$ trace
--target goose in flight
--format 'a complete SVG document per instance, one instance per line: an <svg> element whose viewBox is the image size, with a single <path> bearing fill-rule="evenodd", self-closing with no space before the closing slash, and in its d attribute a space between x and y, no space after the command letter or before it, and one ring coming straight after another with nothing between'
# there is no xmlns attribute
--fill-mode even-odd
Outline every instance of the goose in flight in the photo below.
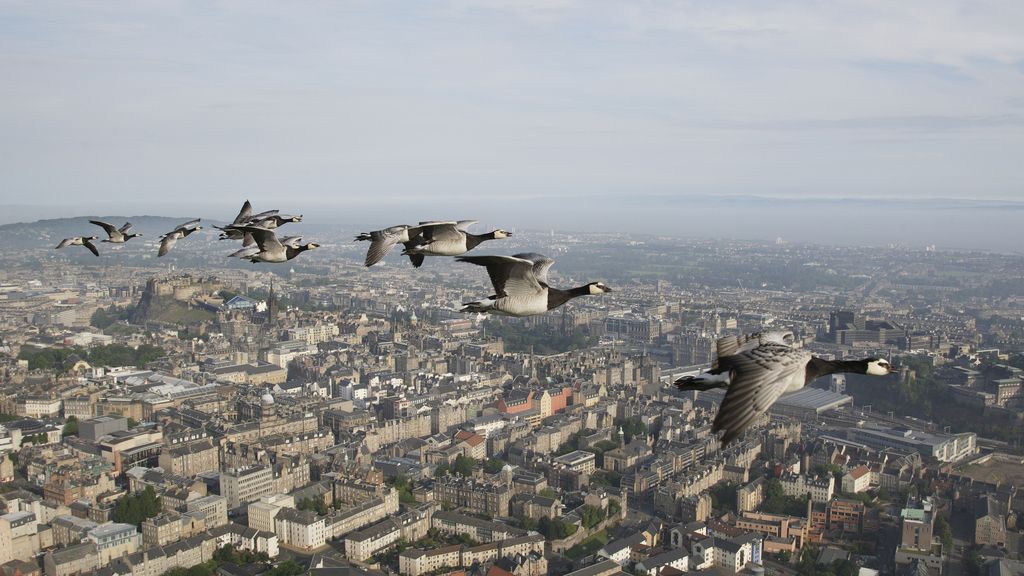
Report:
<svg viewBox="0 0 1024 576"><path fill-rule="evenodd" d="M674 383L681 388L694 384L694 379L704 384L716 381L727 385L727 390L713 425L713 432L724 432L721 440L723 447L739 436L755 419L768 410L782 394L799 390L820 377L837 373L856 373L882 377L893 372L891 364L886 359L870 358L859 360L826 360L813 356L809 351L775 343L766 343L754 348L729 356L719 358L717 367L700 375L681 378Z"/></svg>
<svg viewBox="0 0 1024 576"><path fill-rule="evenodd" d="M467 233L468 227L477 222L473 220L460 221L425 221L413 226L409 225L399 225L375 231L362 233L355 237L356 241L371 241L363 266L369 267L378 263L399 243L404 245L403 255L408 256L414 267L421 267L426 255L453 256L463 254L487 239L511 237L511 233L499 229L485 235L475 235Z"/></svg>
<svg viewBox="0 0 1024 576"><path fill-rule="evenodd" d="M599 282L592 282L576 288L565 290L549 286L547 272L555 260L536 253L522 253L511 256L460 256L455 260L486 267L495 291L494 295L482 300L465 303L460 311L476 313L489 313L520 317L542 314L558 307L575 297L613 292L610 288Z"/></svg>
<svg viewBox="0 0 1024 576"><path fill-rule="evenodd" d="M361 233L355 237L355 241L367 241L371 242L364 260L364 266L370 267L381 261L397 243L407 243L418 236L422 230L418 227L406 225L398 225L380 230Z"/></svg>
<svg viewBox="0 0 1024 576"><path fill-rule="evenodd" d="M90 241L97 239L95 236L85 237L80 236L78 237L74 237L63 239L54 249L60 249L69 246L83 246L90 250L97 258L99 254L97 247Z"/></svg>
<svg viewBox="0 0 1024 576"><path fill-rule="evenodd" d="M512 233L498 228L488 233L478 235L468 232L468 228L477 221L468 220L455 222L420 222L420 234L410 240L406 245L403 255L409 256L416 268L422 264L424 256L459 256L473 249L481 243L488 240L510 238Z"/></svg>
<svg viewBox="0 0 1024 576"><path fill-rule="evenodd" d="M219 236L220 240L230 239L233 240L243 240L243 233L234 228L238 226L245 225L252 217L252 206L249 200L246 200L239 212L231 223L223 227L213 226L222 232ZM245 239L248 243L243 246L251 245L251 239Z"/></svg>
<svg viewBox="0 0 1024 576"><path fill-rule="evenodd" d="M718 359L749 350L768 343L791 346L795 340L793 333L789 331L768 331L726 336L719 338L716 342L716 358L711 369L718 368ZM716 388L726 388L727 384L719 379L701 380L695 377L685 377L679 379L676 383L680 390L687 391L704 391Z"/></svg>
<svg viewBox="0 0 1024 576"><path fill-rule="evenodd" d="M174 246L178 240L187 236L198 230L203 228L198 225L201 219L196 219L177 226L174 230L161 236L161 241L158 253L158 258L166 255Z"/></svg>
<svg viewBox="0 0 1024 576"><path fill-rule="evenodd" d="M285 262L294 258L304 251L311 250L321 246L315 243L299 244L301 237L294 236L278 239L274 231L269 229L252 226L245 226L240 228L241 231L252 236L258 246L241 249L229 256L247 259L254 263L258 262L275 263Z"/></svg>
<svg viewBox="0 0 1024 576"><path fill-rule="evenodd" d="M101 241L117 244L123 244L132 238L142 236L142 233L128 233L134 226L130 223L126 223L119 229L113 225L102 221L94 220L90 220L90 223L102 227L108 236L108 238Z"/></svg>

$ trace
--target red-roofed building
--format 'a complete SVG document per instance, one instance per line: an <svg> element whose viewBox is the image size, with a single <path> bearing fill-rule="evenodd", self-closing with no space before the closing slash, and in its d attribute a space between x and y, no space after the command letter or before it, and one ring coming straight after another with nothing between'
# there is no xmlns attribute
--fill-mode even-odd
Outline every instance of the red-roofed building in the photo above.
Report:
<svg viewBox="0 0 1024 576"><path fill-rule="evenodd" d="M509 392L497 401L495 405L500 412L508 414L516 414L528 411L534 408L534 392L531 390L517 389Z"/></svg>
<svg viewBox="0 0 1024 576"><path fill-rule="evenodd" d="M453 446L460 447L464 455L470 457L480 460L486 459L487 455L486 450L486 442L485 438L471 431L461 430L453 436Z"/></svg>
<svg viewBox="0 0 1024 576"><path fill-rule="evenodd" d="M865 465L861 465L849 470L842 478L842 492L850 494L860 493L869 489L871 482L871 472L869 467Z"/></svg>

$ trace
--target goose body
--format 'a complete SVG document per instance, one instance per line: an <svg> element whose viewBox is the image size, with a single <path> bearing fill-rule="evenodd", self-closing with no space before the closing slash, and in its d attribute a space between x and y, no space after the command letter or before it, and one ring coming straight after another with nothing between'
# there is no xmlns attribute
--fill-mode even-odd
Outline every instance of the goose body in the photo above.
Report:
<svg viewBox="0 0 1024 576"><path fill-rule="evenodd" d="M397 225L385 229L362 233L355 237L355 241L367 241L371 242L364 260L364 266L370 267L380 262L391 250L398 243L407 243L420 234L420 228L407 225Z"/></svg>
<svg viewBox="0 0 1024 576"><path fill-rule="evenodd" d="M170 232L161 236L161 241L158 253L158 257L164 256L173 248L177 241L189 235L198 230L203 229L199 225L200 219L196 219L180 225Z"/></svg>
<svg viewBox="0 0 1024 576"><path fill-rule="evenodd" d="M555 261L537 253L523 253L510 256L460 256L456 260L486 267L496 294L487 298L463 304L462 312L495 314L519 317L543 314L562 305L571 299L579 296L600 294L613 291L601 282L594 282L572 289L564 290L548 286L547 272Z"/></svg>
<svg viewBox="0 0 1024 576"><path fill-rule="evenodd" d="M674 383L679 388L693 390L692 386L716 384L724 385L727 390L713 425L713 432L724 432L721 441L724 446L740 435L755 419L768 410L782 394L799 390L820 377L840 372L885 376L893 371L887 360L872 358L848 361L831 361L815 357L809 351L775 343L766 343L739 353L719 358L718 367L700 375L681 378Z"/></svg>
<svg viewBox="0 0 1024 576"><path fill-rule="evenodd" d="M132 238L143 236L141 233L129 233L133 226L131 223L126 223L119 229L113 225L102 221L94 220L90 220L90 223L102 227L109 237L101 241L104 242L119 244L123 244Z"/></svg>
<svg viewBox="0 0 1024 576"><path fill-rule="evenodd" d="M253 246L255 241L251 236L244 233L241 228L245 226L256 226L269 229L274 229L287 222L300 222L303 216L279 216L279 210L270 210L253 215L251 204L247 199L231 224L221 227L215 227L222 231L218 239L243 240L243 247Z"/></svg>
<svg viewBox="0 0 1024 576"><path fill-rule="evenodd" d="M403 254L409 256L459 256L473 249L484 241L512 237L511 233L501 229L497 229L485 234L478 235L468 232L468 228L476 221L469 220L454 223L448 222L435 223L429 222L420 224L420 234L415 238L409 241Z"/></svg>
<svg viewBox="0 0 1024 576"><path fill-rule="evenodd" d="M90 241L97 239L95 236L85 237L80 236L78 237L74 237L63 239L54 249L61 249L70 246L83 246L90 250L97 258L99 254L97 247Z"/></svg>
<svg viewBox="0 0 1024 576"><path fill-rule="evenodd" d="M273 230L254 226L244 226L239 229L246 234L251 235L256 243L255 247L244 248L230 255L249 260L254 263L260 262L269 263L282 263L294 258L304 251L310 250L320 247L315 243L299 244L301 237L295 236L278 239Z"/></svg>
<svg viewBox="0 0 1024 576"><path fill-rule="evenodd" d="M712 371L718 367L719 359L753 349L765 344L776 344L784 346L790 346L796 341L791 331L769 331L725 336L716 340L716 358L712 365ZM716 388L727 388L728 382L718 378L707 378L685 377L676 382L679 389L685 391L704 391Z"/></svg>

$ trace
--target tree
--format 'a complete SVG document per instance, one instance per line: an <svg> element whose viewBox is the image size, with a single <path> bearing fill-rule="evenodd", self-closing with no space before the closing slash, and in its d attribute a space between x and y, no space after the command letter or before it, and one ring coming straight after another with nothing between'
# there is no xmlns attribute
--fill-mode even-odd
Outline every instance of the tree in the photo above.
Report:
<svg viewBox="0 0 1024 576"><path fill-rule="evenodd" d="M435 472L435 477L439 477L446 476L450 473L450 466L448 462L443 461L436 465Z"/></svg>
<svg viewBox="0 0 1024 576"><path fill-rule="evenodd" d="M944 554L950 554L953 549L953 538L950 525L947 519L943 516L939 515L936 520L935 525L935 531L940 537L942 544Z"/></svg>
<svg viewBox="0 0 1024 576"><path fill-rule="evenodd" d="M133 524L140 528L144 520L157 516L162 510L160 499L152 486L148 486L141 492L124 496L117 501L112 516L113 521L122 523Z"/></svg>
<svg viewBox="0 0 1024 576"><path fill-rule="evenodd" d="M546 539L551 540L563 539L575 533L579 528L574 524L569 524L565 522L560 518L552 520L545 516L540 518L538 522L537 531L545 536Z"/></svg>
<svg viewBox="0 0 1024 576"><path fill-rule="evenodd" d="M797 498L785 495L781 482L777 479L773 478L767 482L765 490L765 497L762 507L762 511L777 514L784 514L794 516L802 516L806 514L807 497L801 498Z"/></svg>
<svg viewBox="0 0 1024 576"><path fill-rule="evenodd" d="M607 513L608 517L613 518L618 516L621 512L621 506L620 501L614 498L610 498L609 500Z"/></svg>
<svg viewBox="0 0 1024 576"><path fill-rule="evenodd" d="M264 573L264 576L297 576L301 574L305 571L302 566L297 563L293 560L288 560Z"/></svg>
<svg viewBox="0 0 1024 576"><path fill-rule="evenodd" d="M90 318L90 325L99 329L102 330L108 327L116 321L116 317L111 316L106 310L101 307L96 309Z"/></svg>
<svg viewBox="0 0 1024 576"><path fill-rule="evenodd" d="M300 500L297 506L299 510L313 511L320 516L325 516L328 512L327 507L323 500L318 498L309 498L307 497Z"/></svg>
<svg viewBox="0 0 1024 576"><path fill-rule="evenodd" d="M390 483L394 489L399 493L399 502L406 504L412 504L416 503L416 499L412 492L412 482L405 475L397 475Z"/></svg>
<svg viewBox="0 0 1024 576"><path fill-rule="evenodd" d="M598 525L605 519L606 515L605 510L589 505L584 505L582 512L582 524L584 528L591 529Z"/></svg>
<svg viewBox="0 0 1024 576"><path fill-rule="evenodd" d="M477 459L460 454L456 458L452 467L452 471L460 476L467 477L472 475L472 471L476 464L476 460Z"/></svg>
<svg viewBox="0 0 1024 576"><path fill-rule="evenodd" d="M68 417L62 431L62 437L73 436L77 436L79 432L79 428L78 421L76 417L72 415Z"/></svg>
<svg viewBox="0 0 1024 576"><path fill-rule="evenodd" d="M494 474L499 472L503 469L506 464L504 461L499 458L493 457L486 460L483 466L486 473L490 474Z"/></svg>
<svg viewBox="0 0 1024 576"><path fill-rule="evenodd" d="M623 439L625 443L629 444L636 435L646 435L648 431L646 425L644 425L640 417L631 417L633 418L621 419L616 419L614 424L622 428L623 434Z"/></svg>

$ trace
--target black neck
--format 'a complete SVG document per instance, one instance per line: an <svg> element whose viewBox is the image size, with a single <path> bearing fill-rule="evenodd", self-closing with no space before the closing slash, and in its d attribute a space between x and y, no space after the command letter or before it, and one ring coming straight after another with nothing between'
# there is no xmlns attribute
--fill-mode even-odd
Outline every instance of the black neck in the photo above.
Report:
<svg viewBox="0 0 1024 576"><path fill-rule="evenodd" d="M286 253L287 259L291 259L300 253L309 249L307 245L301 245L297 247L286 246Z"/></svg>
<svg viewBox="0 0 1024 576"><path fill-rule="evenodd" d="M867 372L867 361L863 360L824 360L813 356L811 360L807 365L806 371L807 377L807 383L823 376L839 373L858 373L863 374Z"/></svg>
<svg viewBox="0 0 1024 576"><path fill-rule="evenodd" d="M466 244L467 250L471 250L483 241L495 239L495 235L493 231L485 234L478 235L466 232Z"/></svg>
<svg viewBox="0 0 1024 576"><path fill-rule="evenodd" d="M550 310L562 305L573 298L590 294L590 288L588 284L582 286L566 290L548 287L548 309Z"/></svg>

